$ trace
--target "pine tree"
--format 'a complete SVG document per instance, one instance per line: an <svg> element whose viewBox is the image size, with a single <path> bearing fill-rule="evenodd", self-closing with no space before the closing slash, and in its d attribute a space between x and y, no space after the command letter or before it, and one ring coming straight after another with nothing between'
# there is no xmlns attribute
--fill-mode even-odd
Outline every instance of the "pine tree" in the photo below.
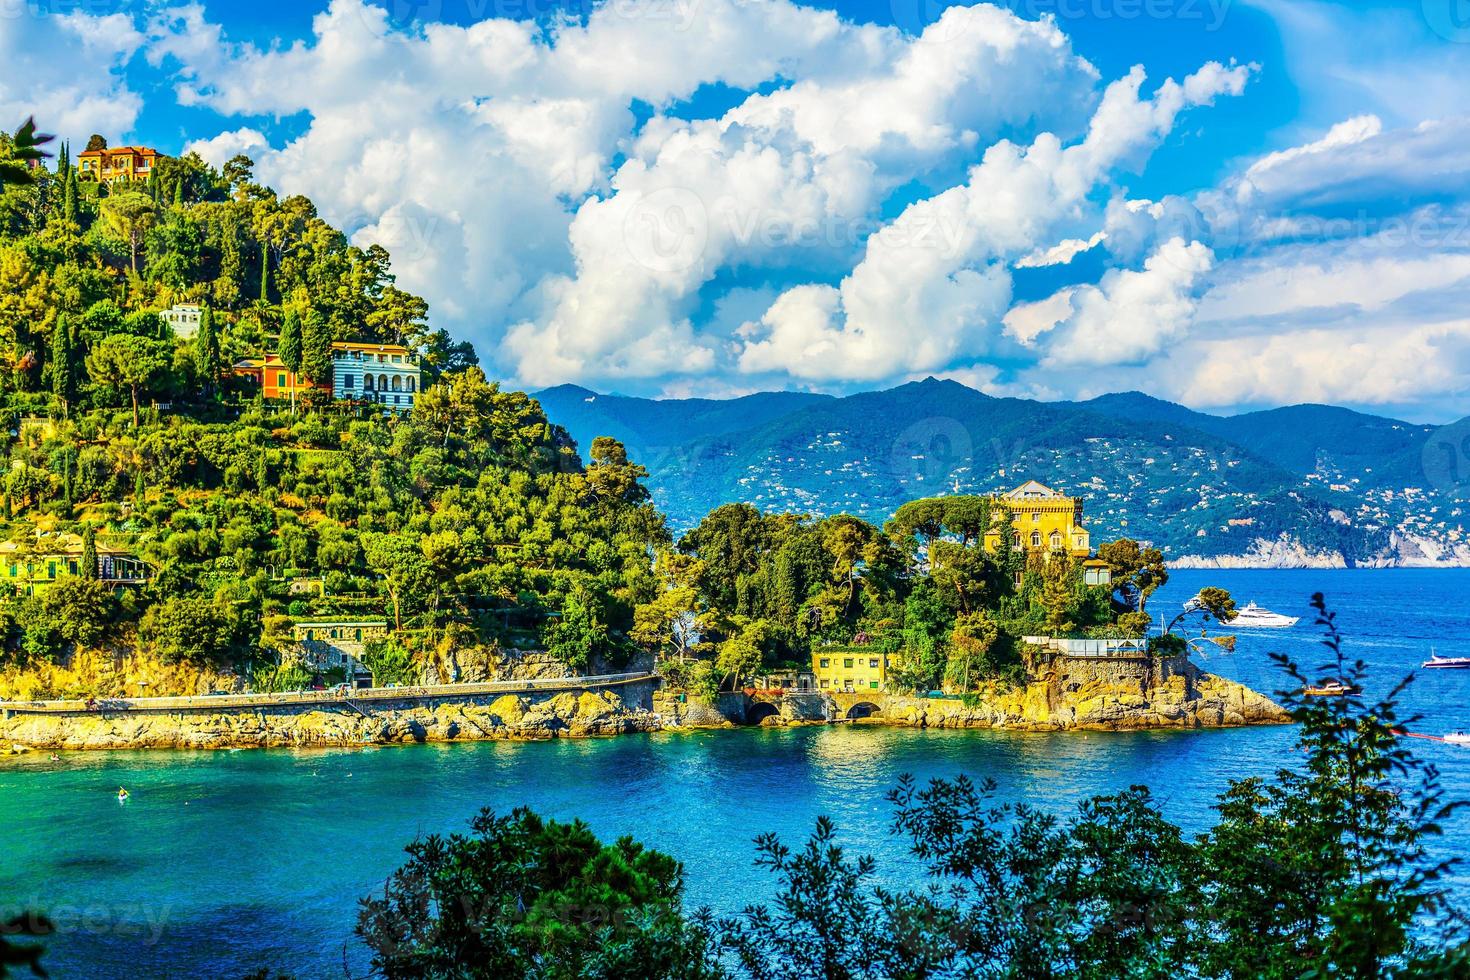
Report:
<svg viewBox="0 0 1470 980"><path fill-rule="evenodd" d="M174 183L173 194L173 205L175 208L182 209L184 205L184 183L182 177Z"/></svg>
<svg viewBox="0 0 1470 980"><path fill-rule="evenodd" d="M291 408L295 411L295 377L302 367L303 349L301 323L295 310L289 310L286 314L280 335L279 355L283 364L291 374Z"/></svg>
<svg viewBox="0 0 1470 980"><path fill-rule="evenodd" d="M212 397L221 369L219 336L216 330L212 309L206 306L201 313L199 327L194 341L196 365L203 379L206 393Z"/></svg>
<svg viewBox="0 0 1470 980"><path fill-rule="evenodd" d="M99 561L96 545L96 535L94 526L87 525L83 532L83 550L81 562L81 573L85 578L96 579L100 577Z"/></svg>

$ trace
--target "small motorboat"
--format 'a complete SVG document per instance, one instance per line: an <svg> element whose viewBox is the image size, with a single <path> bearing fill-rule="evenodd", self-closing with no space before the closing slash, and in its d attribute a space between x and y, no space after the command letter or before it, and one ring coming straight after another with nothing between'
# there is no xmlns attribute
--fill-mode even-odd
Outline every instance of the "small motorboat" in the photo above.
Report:
<svg viewBox="0 0 1470 980"><path fill-rule="evenodd" d="M1332 680L1323 683L1304 687L1302 692L1304 696L1315 697L1340 697L1358 693L1356 688L1338 680Z"/></svg>
<svg viewBox="0 0 1470 980"><path fill-rule="evenodd" d="M1470 668L1470 657L1461 656L1457 657L1448 657L1440 656L1432 648L1430 659L1423 662L1421 666L1425 668Z"/></svg>
<svg viewBox="0 0 1470 980"><path fill-rule="evenodd" d="M1470 733L1462 730L1456 730L1447 733L1443 736L1443 740L1448 743L1470 746Z"/></svg>
<svg viewBox="0 0 1470 980"><path fill-rule="evenodd" d="M1261 607L1252 601L1238 610L1236 615L1222 624L1228 627L1235 628L1285 628L1293 626L1299 621L1299 617L1288 616L1272 612Z"/></svg>

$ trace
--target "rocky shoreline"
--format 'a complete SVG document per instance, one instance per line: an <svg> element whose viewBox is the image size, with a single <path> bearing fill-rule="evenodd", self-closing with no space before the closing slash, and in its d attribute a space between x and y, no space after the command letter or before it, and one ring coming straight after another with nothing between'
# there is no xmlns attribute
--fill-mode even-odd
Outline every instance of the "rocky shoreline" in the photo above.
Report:
<svg viewBox="0 0 1470 980"><path fill-rule="evenodd" d="M837 692L734 693L709 702L655 692L651 682L620 689L489 695L443 695L376 702L219 709L205 706L184 710L40 713L17 712L0 723L0 744L35 750L85 750L145 748L217 749L281 747L319 747L489 740L533 740L750 726L821 724L850 721L920 728L981 728L1030 731L1190 729L1288 723L1290 717L1270 699L1238 683L1199 670L1184 657L1125 661L1056 657L1041 665L1026 686L993 685L965 699Z"/></svg>

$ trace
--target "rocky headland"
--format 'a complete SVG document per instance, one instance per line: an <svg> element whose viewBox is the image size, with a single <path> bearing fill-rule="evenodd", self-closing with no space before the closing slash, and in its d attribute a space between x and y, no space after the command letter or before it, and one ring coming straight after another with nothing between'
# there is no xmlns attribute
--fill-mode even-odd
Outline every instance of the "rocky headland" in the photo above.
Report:
<svg viewBox="0 0 1470 980"><path fill-rule="evenodd" d="M1287 723L1287 713L1270 699L1238 683L1202 671L1184 657L1087 658L1058 655L1036 665L1025 685L994 683L966 697L922 697L874 692L735 692L710 701L657 691L654 678L612 688L488 694L435 693L246 707L216 706L198 698L189 707L28 711L23 705L1 704L0 744L41 749L312 747L508 739L526 740L760 725L819 724L852 721L924 728L984 728L1029 731L1187 729Z"/></svg>

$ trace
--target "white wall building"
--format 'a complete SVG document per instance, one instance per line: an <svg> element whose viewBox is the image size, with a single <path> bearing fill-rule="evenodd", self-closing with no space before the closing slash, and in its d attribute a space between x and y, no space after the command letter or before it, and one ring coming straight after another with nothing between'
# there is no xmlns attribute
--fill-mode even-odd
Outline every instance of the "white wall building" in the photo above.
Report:
<svg viewBox="0 0 1470 980"><path fill-rule="evenodd" d="M185 339L191 339L197 334L203 309L198 304L177 304L171 308L160 312L160 317L171 326L176 336Z"/></svg>
<svg viewBox="0 0 1470 980"><path fill-rule="evenodd" d="M420 367L410 351L401 345L334 341L332 345L333 395L336 399L374 402L393 412L405 412L411 409L420 387Z"/></svg>

